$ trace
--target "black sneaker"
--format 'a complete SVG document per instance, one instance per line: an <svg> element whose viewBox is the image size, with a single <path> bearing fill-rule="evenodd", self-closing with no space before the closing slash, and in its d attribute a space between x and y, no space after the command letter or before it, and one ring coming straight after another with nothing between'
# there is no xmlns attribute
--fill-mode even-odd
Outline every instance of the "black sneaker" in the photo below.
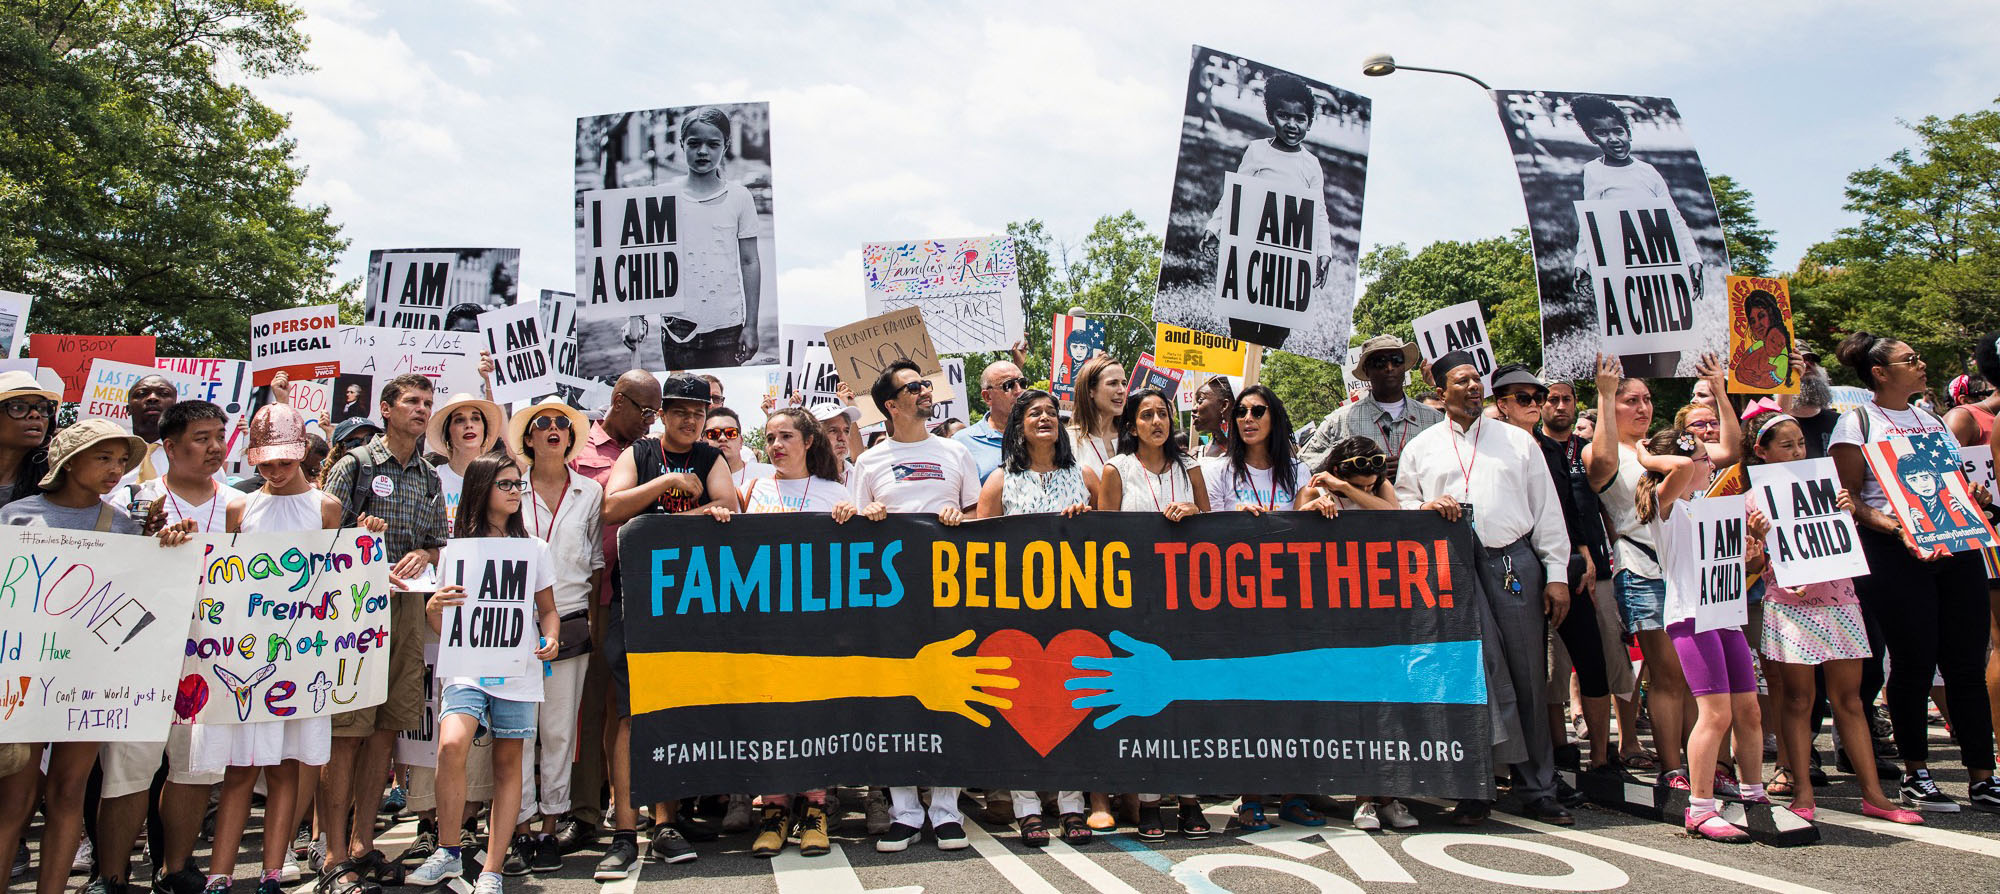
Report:
<svg viewBox="0 0 2000 894"><path fill-rule="evenodd" d="M718 834L710 823L691 817L689 811L683 810L670 825L685 842L707 843L718 840Z"/></svg>
<svg viewBox="0 0 2000 894"><path fill-rule="evenodd" d="M652 859L665 863L672 864L694 861L698 855L690 843L674 825L657 826L651 840L650 853Z"/></svg>
<svg viewBox="0 0 2000 894"><path fill-rule="evenodd" d="M1968 803L1976 809L1991 812L2000 812L2000 783L1990 776L1989 778L1975 781L1969 787Z"/></svg>
<svg viewBox="0 0 2000 894"><path fill-rule="evenodd" d="M257 889L257 894L283 894L283 888L281 883L275 879L264 879L259 882Z"/></svg>
<svg viewBox="0 0 2000 894"><path fill-rule="evenodd" d="M1558 778L1555 788L1555 799L1565 808L1577 808L1582 806L1587 800L1586 796L1563 780Z"/></svg>
<svg viewBox="0 0 2000 894"><path fill-rule="evenodd" d="M876 852L893 853L904 851L919 835L921 830L916 827L900 823L896 823L891 826L890 830L877 839L875 846Z"/></svg>
<svg viewBox="0 0 2000 894"><path fill-rule="evenodd" d="M555 837L561 855L568 855L595 845L598 838L598 827L594 824L571 818L566 818L559 823Z"/></svg>
<svg viewBox="0 0 2000 894"><path fill-rule="evenodd" d="M953 822L933 826L933 835L938 848L942 850L960 850L969 846L969 839L961 824Z"/></svg>
<svg viewBox="0 0 2000 894"><path fill-rule="evenodd" d="M558 843L552 835L540 835L535 840L534 845L529 854L529 868L536 873L558 873L563 867L563 856Z"/></svg>
<svg viewBox="0 0 2000 894"><path fill-rule="evenodd" d="M310 821L301 825L293 841L293 859L298 860L305 860L314 842Z"/></svg>
<svg viewBox="0 0 2000 894"><path fill-rule="evenodd" d="M1880 740L1893 738L1893 724L1885 707L1877 705L1868 712L1868 720L1872 738Z"/></svg>
<svg viewBox="0 0 2000 894"><path fill-rule="evenodd" d="M592 878L597 881L609 881L628 878L637 865L638 853L636 842L636 832L621 832L615 834L602 859L597 864Z"/></svg>
<svg viewBox="0 0 2000 894"><path fill-rule="evenodd" d="M191 866L185 866L181 869L162 875L156 875L152 883L152 890L160 894L202 894L208 877Z"/></svg>
<svg viewBox="0 0 2000 894"><path fill-rule="evenodd" d="M108 881L100 876L91 878L83 888L83 894L130 894L130 887L129 883L114 882Z"/></svg>
<svg viewBox="0 0 2000 894"><path fill-rule="evenodd" d="M1961 808L1958 803L1939 789L1927 769L1911 771L1902 778L1901 791L1902 801L1908 806L1924 812L1957 813Z"/></svg>
<svg viewBox="0 0 2000 894"><path fill-rule="evenodd" d="M503 863L502 874L508 877L519 877L529 874L530 857L537 846L537 840L531 835L517 835L511 841Z"/></svg>
<svg viewBox="0 0 2000 894"><path fill-rule="evenodd" d="M435 821L427 818L420 818L413 843L396 859L398 863L409 865L420 865L436 851L439 845Z"/></svg>

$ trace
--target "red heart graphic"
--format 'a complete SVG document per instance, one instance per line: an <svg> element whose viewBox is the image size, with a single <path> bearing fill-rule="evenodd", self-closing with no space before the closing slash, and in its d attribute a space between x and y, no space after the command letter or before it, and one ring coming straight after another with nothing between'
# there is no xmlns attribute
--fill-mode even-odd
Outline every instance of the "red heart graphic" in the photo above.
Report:
<svg viewBox="0 0 2000 894"><path fill-rule="evenodd" d="M999 713L1044 758L1088 716L1090 710L1071 708L1071 701L1099 690L1065 690L1064 681L1079 677L1108 675L1100 671L1080 671L1072 667L1072 659L1080 655L1110 658L1109 645L1096 633L1080 630L1064 631L1053 638L1045 649L1033 635L1007 628L990 634L979 644L977 655L1010 657L1012 664L1008 669L995 672L1017 678L1018 689L989 691L1012 701L1012 707Z"/></svg>
<svg viewBox="0 0 2000 894"><path fill-rule="evenodd" d="M203 675L197 673L185 676L179 683L175 704L176 713L182 720L192 720L204 708L209 696L209 688Z"/></svg>

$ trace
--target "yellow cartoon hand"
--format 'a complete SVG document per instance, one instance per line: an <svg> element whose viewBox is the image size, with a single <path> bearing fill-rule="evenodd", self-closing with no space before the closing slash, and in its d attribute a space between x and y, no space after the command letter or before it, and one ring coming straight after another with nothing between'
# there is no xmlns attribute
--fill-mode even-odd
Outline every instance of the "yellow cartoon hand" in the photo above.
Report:
<svg viewBox="0 0 2000 894"><path fill-rule="evenodd" d="M909 663L909 691L929 710L961 714L982 726L990 726L991 718L971 708L973 702L1004 710L1012 708L1012 700L980 691L981 687L988 689L1014 689L1020 685L1016 678L987 672L1004 670L1011 666L1011 659L998 656L960 655L952 654L972 644L975 632L967 630L950 639L925 645Z"/></svg>

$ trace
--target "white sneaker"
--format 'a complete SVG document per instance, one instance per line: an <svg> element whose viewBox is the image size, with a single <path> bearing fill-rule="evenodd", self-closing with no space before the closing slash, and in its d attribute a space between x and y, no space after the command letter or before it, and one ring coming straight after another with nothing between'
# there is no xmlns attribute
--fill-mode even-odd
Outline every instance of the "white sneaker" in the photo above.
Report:
<svg viewBox="0 0 2000 894"><path fill-rule="evenodd" d="M71 873L89 873L94 867L94 848L91 840L87 835L79 838L79 842L72 865Z"/></svg>
<svg viewBox="0 0 2000 894"><path fill-rule="evenodd" d="M301 873L296 861L286 860L279 870L280 874L279 881L281 885L290 885L295 883L300 879Z"/></svg>
<svg viewBox="0 0 2000 894"><path fill-rule="evenodd" d="M1365 802L1356 805L1353 814L1353 826L1357 829L1372 831L1380 830L1383 826L1378 813L1378 806L1373 802Z"/></svg>
<svg viewBox="0 0 2000 894"><path fill-rule="evenodd" d="M504 894L504 878L502 874L490 872L481 872L474 890L474 894Z"/></svg>
<svg viewBox="0 0 2000 894"><path fill-rule="evenodd" d="M1393 828L1400 829L1414 828L1419 825L1419 821L1401 801L1392 800L1380 808L1380 814Z"/></svg>
<svg viewBox="0 0 2000 894"><path fill-rule="evenodd" d="M755 824L751 811L750 795L743 794L734 794L729 796L729 804L722 825L722 831L729 833L740 833L748 830Z"/></svg>
<svg viewBox="0 0 2000 894"><path fill-rule="evenodd" d="M450 879L462 877L464 869L464 860L462 856L455 856L446 847L439 847L424 863L408 874L406 881L409 885L420 887L431 887Z"/></svg>

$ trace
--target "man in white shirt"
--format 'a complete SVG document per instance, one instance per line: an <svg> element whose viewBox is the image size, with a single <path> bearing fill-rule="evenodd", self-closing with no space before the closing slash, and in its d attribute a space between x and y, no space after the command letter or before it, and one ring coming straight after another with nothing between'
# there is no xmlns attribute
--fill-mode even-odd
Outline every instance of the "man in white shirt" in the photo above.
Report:
<svg viewBox="0 0 2000 894"><path fill-rule="evenodd" d="M982 480L998 468L1002 461L1001 451L1002 437L1008 417L1017 398L1028 386L1018 365L1002 359L987 366L980 375L980 395L989 407L989 412L981 419L952 436L953 440L965 446L973 455Z"/></svg>
<svg viewBox="0 0 2000 894"><path fill-rule="evenodd" d="M1570 544L1558 498L1539 446L1526 431L1482 415L1483 385L1471 355L1452 351L1432 364L1433 379L1444 395L1446 420L1414 436L1405 449L1396 480L1397 495L1405 508L1442 507L1448 516L1456 517L1453 507L1473 509L1473 527L1480 548L1476 566L1489 622L1486 626L1490 669L1496 649L1502 665L1489 674L1489 704L1502 708L1495 727L1496 760L1512 762L1517 779L1514 789L1528 816L1559 825L1571 824L1573 819L1556 799L1552 735L1544 718L1547 629L1560 624L1568 609L1567 570ZM1453 819L1458 826L1483 823L1490 809L1489 800L1460 800Z"/></svg>
<svg viewBox="0 0 2000 894"><path fill-rule="evenodd" d="M914 363L904 359L891 364L874 384L871 397L887 420L888 436L857 459L848 481L852 499L865 516L880 517L881 512L935 513L942 524L954 526L964 519L976 518L981 479L971 453L960 443L931 434L926 426L933 404L932 388ZM915 786L890 787L892 826L875 844L879 852L901 852L920 834L927 815ZM939 849L956 850L969 846L958 804L960 788L933 786L928 816Z"/></svg>

